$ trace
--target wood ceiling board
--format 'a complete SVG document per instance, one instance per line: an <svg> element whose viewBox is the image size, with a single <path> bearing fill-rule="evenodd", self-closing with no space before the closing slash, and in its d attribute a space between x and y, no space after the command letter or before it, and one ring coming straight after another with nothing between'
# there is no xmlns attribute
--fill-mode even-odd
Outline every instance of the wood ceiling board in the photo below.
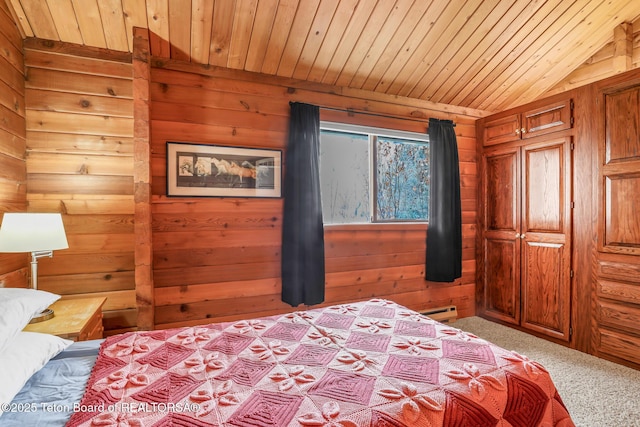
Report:
<svg viewBox="0 0 640 427"><path fill-rule="evenodd" d="M414 28L411 34L400 48L397 53L394 59L383 73L380 79L374 89L375 92L392 93L391 87L400 85L395 83L395 80L403 68L405 63L411 58L418 49L434 25L434 21L438 19L444 8L445 2L436 1L431 2L427 10Z"/></svg>
<svg viewBox="0 0 640 427"><path fill-rule="evenodd" d="M291 76L300 56L308 35L317 11L320 4L320 0L302 0L296 12L289 36L281 57L276 75L281 76Z"/></svg>
<svg viewBox="0 0 640 427"><path fill-rule="evenodd" d="M257 9L256 14L260 19L255 20L248 49L247 56L244 69L248 71L259 72L261 71L268 45L269 45L270 37L273 32L273 27L278 7L278 0L260 0Z"/></svg>
<svg viewBox="0 0 640 427"><path fill-rule="evenodd" d="M207 64L208 62L211 40L213 17L213 11L214 3L209 0L192 0L191 25L191 60L196 63Z"/></svg>
<svg viewBox="0 0 640 427"><path fill-rule="evenodd" d="M120 51L125 51L129 49L124 16L121 0L101 0L98 4L102 21L104 27L109 29L109 31L104 32L106 44L108 49Z"/></svg>
<svg viewBox="0 0 640 427"><path fill-rule="evenodd" d="M374 1L359 2L357 7L331 60L328 67L323 76L320 76L314 72L311 76L312 81L333 84L337 79L356 43L367 22L368 22L376 6Z"/></svg>
<svg viewBox="0 0 640 427"><path fill-rule="evenodd" d="M58 34L60 39L73 43L82 44L83 42L82 36L77 21L71 0L46 0Z"/></svg>
<svg viewBox="0 0 640 427"><path fill-rule="evenodd" d="M169 0L169 35L171 42L170 51L171 49L171 58L184 61L191 61L191 27L192 7L191 0Z"/></svg>
<svg viewBox="0 0 640 427"><path fill-rule="evenodd" d="M572 87L566 80L575 70L590 66L587 62L612 41L614 30L625 22L634 23L631 67L640 67L640 0L464 0L444 2L437 0L0 0L0 7L6 11L6 22L14 21L25 43L35 36L40 41L64 42L96 52L100 49L131 54L133 47L133 27L148 28L152 57L224 67L339 86L341 91L351 88L486 111L496 111L512 105L532 101L561 86ZM628 54L621 68L627 68ZM616 72L612 65L609 75Z"/></svg>
<svg viewBox="0 0 640 427"><path fill-rule="evenodd" d="M525 50L527 45L523 42L540 23L546 15L553 12L558 5L550 2L531 3L541 8L525 8L522 15L508 27L509 31L496 35L496 39L484 54L479 68L471 81L457 93L452 102L460 102L460 105L472 104L476 98L486 85L493 81L515 56L515 50Z"/></svg>
<svg viewBox="0 0 640 427"><path fill-rule="evenodd" d="M429 1L415 1L408 12L404 20L401 21L397 29L386 45L385 49L381 52L378 58L365 58L358 72L366 73L365 80L359 88L374 91L386 71L413 32L415 27L421 20L425 19L424 16L430 5ZM373 66L369 70L370 62L374 62ZM354 77L354 81L359 80Z"/></svg>
<svg viewBox="0 0 640 427"><path fill-rule="evenodd" d="M458 55L464 45L473 45L469 41L470 36L479 25L484 22L488 15L493 9L492 5L482 0L474 4L468 1L466 10L461 10L452 23L439 37L433 45L438 48L431 49L421 61L424 66L416 68L410 79L405 83L401 92L410 97L430 99L430 93L425 93L425 89L438 71L447 70L447 65L452 58ZM478 7L471 12L472 6Z"/></svg>
<svg viewBox="0 0 640 427"><path fill-rule="evenodd" d="M236 0L236 12L234 15L233 29L229 49L229 54L227 63L227 67L235 69L244 69L246 60L258 4L258 0Z"/></svg>
<svg viewBox="0 0 640 427"><path fill-rule="evenodd" d="M148 25L151 35L149 43L152 55L164 58L170 58L170 44L169 40L170 34L169 29L168 0L146 0L147 18Z"/></svg>
<svg viewBox="0 0 640 427"><path fill-rule="evenodd" d="M19 30L22 37L33 37L34 35L25 13L21 5L19 0L7 0L5 5ZM1 0L0 4L2 4Z"/></svg>
<svg viewBox="0 0 640 427"><path fill-rule="evenodd" d="M281 57L283 52L298 8L299 0L280 0L278 6L273 25L273 29L271 33L260 72L273 75L277 72Z"/></svg>
<svg viewBox="0 0 640 427"><path fill-rule="evenodd" d="M412 27L411 22L403 23L408 17L408 13L416 11L412 8L417 5L417 13L416 21L426 9L426 2L420 1L416 2L412 1L398 1L393 8L384 24L380 29L376 38L371 45L367 54L361 63L355 75L349 84L350 87L362 88L374 67L380 62L380 60L394 38L400 31L404 25L408 25L407 31ZM421 12L420 7L423 8Z"/></svg>
<svg viewBox="0 0 640 427"><path fill-rule="evenodd" d="M236 0L225 0L223 1L215 1L214 6L214 11L212 28L211 43L209 54L209 64L219 66L226 67L228 62L229 48L231 41L236 3Z"/></svg>
<svg viewBox="0 0 640 427"><path fill-rule="evenodd" d="M334 84L338 86L348 86L377 36L380 29L389 15L394 2L388 1L383 1L378 3L359 36L356 43L351 51ZM324 82L331 84L325 76Z"/></svg>
<svg viewBox="0 0 640 427"><path fill-rule="evenodd" d="M96 0L72 0L73 7L76 13L76 17L81 34L82 34L83 44L101 48L106 48L106 41L104 36L102 20L101 21L100 12Z"/></svg>
<svg viewBox="0 0 640 427"><path fill-rule="evenodd" d="M580 65L589 58L591 54L603 48L611 37L611 32L605 30L614 25L620 18L621 9L613 8L608 15L604 17L600 14L590 27L593 39L589 39L590 43L586 43L581 39L577 37L572 37L571 51L573 55L555 55L547 61L546 68L542 70L541 77L531 83L527 90L523 92L521 96L531 96L532 93L543 93L563 79L568 74L558 72L554 74L554 70L570 70L575 69L574 65L577 61ZM513 98L507 98L507 102L502 104L506 105L513 102ZM634 3L638 0L633 0L630 2Z"/></svg>
<svg viewBox="0 0 640 427"><path fill-rule="evenodd" d="M129 52L133 52L133 27L148 28L146 5L145 0L122 0L122 6L126 29L128 48Z"/></svg>
<svg viewBox="0 0 640 427"><path fill-rule="evenodd" d="M466 43L456 54L456 58L452 60L447 69L440 70L437 76L430 81L428 86L424 91L429 94L432 101L439 102L448 102L458 89L457 87L467 83L473 75L467 70L472 70L475 64L484 57L484 53L493 45L498 35L503 33L521 14L530 2L516 0L512 3L502 2L493 9L491 13L469 38L470 42Z"/></svg>
<svg viewBox="0 0 640 427"><path fill-rule="evenodd" d="M24 12L27 17L35 36L40 38L54 40L58 40L59 36L48 5L46 1L44 2L37 0L20 0L20 3Z"/></svg>
<svg viewBox="0 0 640 427"><path fill-rule="evenodd" d="M336 50L343 36L349 22L353 16L357 4L357 0L341 0L337 5L331 21L324 30L324 36L321 43L318 43L321 33L317 26L324 26L324 23L314 24L312 30L313 36L307 40L303 53L293 74L294 78L313 81L310 77L311 71L314 70L314 75L319 76L324 75ZM312 58L307 57L309 53L315 51ZM310 40L315 41L316 46L309 42Z"/></svg>

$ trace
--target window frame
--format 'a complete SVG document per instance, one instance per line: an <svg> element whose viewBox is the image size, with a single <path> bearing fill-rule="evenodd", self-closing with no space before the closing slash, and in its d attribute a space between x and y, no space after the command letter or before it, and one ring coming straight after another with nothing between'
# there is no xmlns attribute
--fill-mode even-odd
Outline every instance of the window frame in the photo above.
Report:
<svg viewBox="0 0 640 427"><path fill-rule="evenodd" d="M428 224L428 219L411 220L403 219L381 219L377 218L376 196L378 188L377 177L377 137L400 139L426 144L430 143L429 137L426 131L422 134L417 132L405 131L400 130L363 125L326 121L320 121L320 133L324 130L329 131L359 134L368 136L369 152L369 186L370 184L369 204L370 214L368 222L355 223L336 223L324 224L324 226L341 227L375 225L385 224L408 225L414 225L423 226Z"/></svg>

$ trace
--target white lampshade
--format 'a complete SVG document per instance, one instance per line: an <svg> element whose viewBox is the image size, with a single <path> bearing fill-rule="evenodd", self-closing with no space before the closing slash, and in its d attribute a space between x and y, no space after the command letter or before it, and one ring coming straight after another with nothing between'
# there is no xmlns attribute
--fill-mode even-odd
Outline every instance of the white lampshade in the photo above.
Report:
<svg viewBox="0 0 640 427"><path fill-rule="evenodd" d="M61 216L59 213L5 213L0 228L0 252L24 252L47 251L69 248Z"/></svg>

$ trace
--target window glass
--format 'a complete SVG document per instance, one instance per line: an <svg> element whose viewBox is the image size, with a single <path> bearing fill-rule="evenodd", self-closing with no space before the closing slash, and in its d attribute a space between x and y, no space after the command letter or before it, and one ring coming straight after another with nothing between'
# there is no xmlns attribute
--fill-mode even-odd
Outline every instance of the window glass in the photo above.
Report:
<svg viewBox="0 0 640 427"><path fill-rule="evenodd" d="M321 126L320 145L320 175L323 211L323 220L325 224L339 224L402 221L428 221L429 181L429 147L427 135L383 129L322 122Z"/></svg>
<svg viewBox="0 0 640 427"><path fill-rule="evenodd" d="M371 214L370 208L369 169L370 159L369 140L368 135L324 130L321 132L320 155L320 168L323 220L325 224L361 223L370 221Z"/></svg>
<svg viewBox="0 0 640 427"><path fill-rule="evenodd" d="M382 137L376 137L376 197L376 220L383 221L412 220L428 220L429 174L429 144L394 138Z"/></svg>

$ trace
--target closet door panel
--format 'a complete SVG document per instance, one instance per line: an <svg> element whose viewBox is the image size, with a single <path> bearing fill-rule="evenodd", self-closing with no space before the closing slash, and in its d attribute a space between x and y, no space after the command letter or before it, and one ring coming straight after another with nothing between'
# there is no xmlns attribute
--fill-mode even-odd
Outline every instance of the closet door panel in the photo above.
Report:
<svg viewBox="0 0 640 427"><path fill-rule="evenodd" d="M607 248L619 252L640 253L640 222L637 217L640 210L640 174L620 175L611 175L605 178L605 221L604 244Z"/></svg>
<svg viewBox="0 0 640 427"><path fill-rule="evenodd" d="M562 204L564 195L562 189L563 180L562 171L563 166L562 161L563 147L561 142L560 145L527 150L527 175L526 200L525 221L526 227L525 232L537 231L542 232L562 232L563 226L563 208Z"/></svg>
<svg viewBox="0 0 640 427"><path fill-rule="evenodd" d="M618 162L628 162L636 160L640 160L640 87L634 87L629 89L605 95L605 141L604 164L607 165Z"/></svg>
<svg viewBox="0 0 640 427"><path fill-rule="evenodd" d="M565 266L565 257L566 249L563 243L525 242L523 246L522 299L522 326L561 339L568 340L568 329L565 337L565 331L570 305L570 297L567 273Z"/></svg>
<svg viewBox="0 0 640 427"><path fill-rule="evenodd" d="M498 231L509 232L514 235L519 229L519 213L518 204L520 199L519 194L519 152L517 148L495 150L485 156L485 169L487 176L485 180L485 198L487 202L485 206L485 223L488 231Z"/></svg>
<svg viewBox="0 0 640 427"><path fill-rule="evenodd" d="M484 300L484 314L495 319L514 324L519 324L520 318L520 269L519 262L520 242L513 239L486 238L484 249L486 255L484 273L484 287L485 291Z"/></svg>
<svg viewBox="0 0 640 427"><path fill-rule="evenodd" d="M520 241L519 237L520 221L520 149L516 147L502 147L485 152L483 167L487 178L483 181L484 217L483 243L484 255L483 264L484 314L489 317L518 325L520 321Z"/></svg>
<svg viewBox="0 0 640 427"><path fill-rule="evenodd" d="M522 255L522 275L521 279L522 305L522 326L564 340L569 340L571 283L570 278L571 196L571 138L558 138L528 145L523 148L522 162L523 180Z"/></svg>

